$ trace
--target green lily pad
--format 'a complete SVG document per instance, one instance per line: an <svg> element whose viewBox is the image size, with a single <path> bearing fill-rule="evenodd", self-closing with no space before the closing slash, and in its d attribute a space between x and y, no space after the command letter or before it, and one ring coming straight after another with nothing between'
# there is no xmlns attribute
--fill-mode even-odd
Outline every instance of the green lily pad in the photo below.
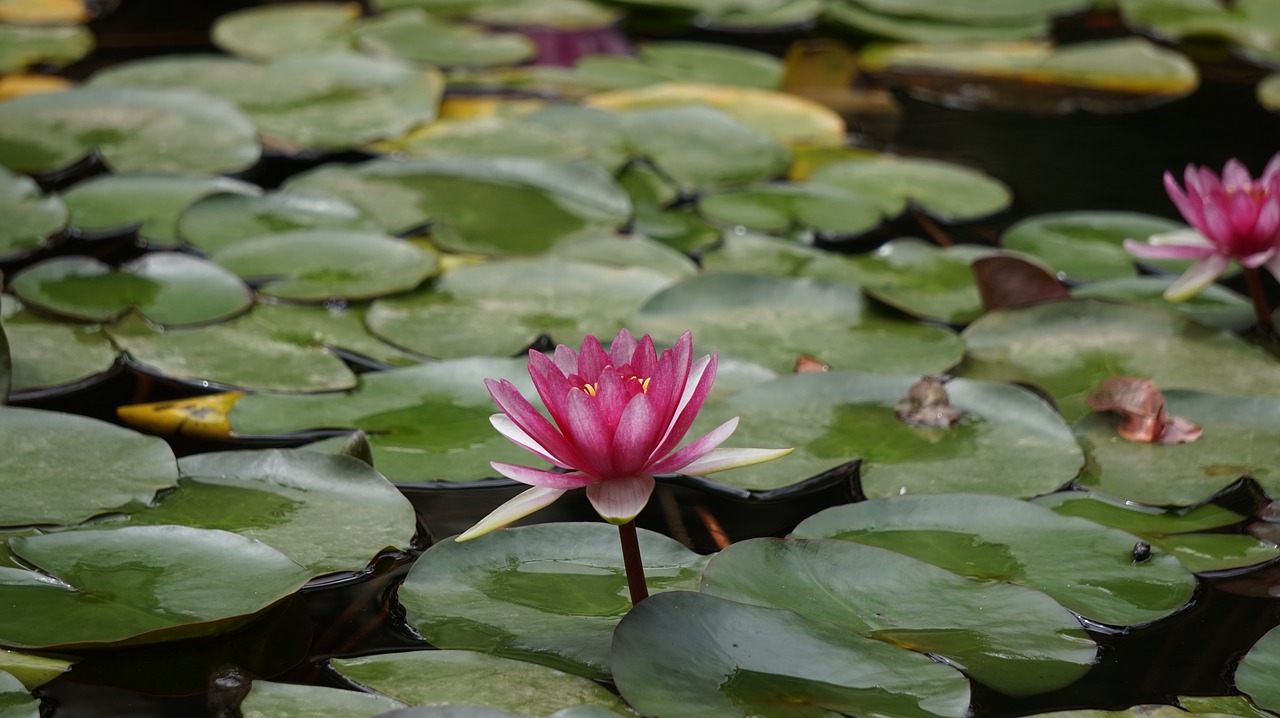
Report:
<svg viewBox="0 0 1280 718"><path fill-rule="evenodd" d="M780 89L785 68L776 57L758 51L726 45L694 42L654 42L641 45L635 57L616 55L595 55L582 58L575 67L575 77L598 90L605 90L644 86L660 82L677 81L742 86L770 90Z"/></svg>
<svg viewBox="0 0 1280 718"><path fill-rule="evenodd" d="M1245 534L1205 532L1243 522L1245 517L1213 504L1204 504L1185 512L1147 508L1129 502L1081 492L1061 492L1036 499L1036 503L1050 508L1062 515L1082 517L1100 524L1132 533L1177 557L1188 570L1198 573L1233 569L1260 564L1280 557L1280 547Z"/></svg>
<svg viewBox="0 0 1280 718"><path fill-rule="evenodd" d="M10 295L0 295L0 321L9 344L8 359L10 363L10 395L49 391L89 384L106 377L115 368L119 352L96 325L69 324L46 319L23 309L21 303Z"/></svg>
<svg viewBox="0 0 1280 718"><path fill-rule="evenodd" d="M359 375L357 388L346 394L291 395L262 393L246 396L235 405L228 418L236 436L277 435L322 428L361 429L367 432L375 467L393 481L407 483L444 481L465 482L493 476L489 461L528 463L531 456L494 430L488 420L496 410L482 380L508 378L528 396L536 397L523 359L475 358L431 362L420 366Z"/></svg>
<svg viewBox="0 0 1280 718"><path fill-rule="evenodd" d="M1087 412L1083 398L1104 380L1117 374L1150 378L1163 390L1178 388L1244 395L1280 397L1280 366L1274 359L1232 335L1197 324L1175 312L1152 307L1113 304L1087 299L1041 303L1033 306L995 311L982 316L962 333L969 351L959 373L965 377L1024 382L1039 386L1052 396L1067 422L1074 421Z"/></svg>
<svg viewBox="0 0 1280 718"><path fill-rule="evenodd" d="M368 693L320 686L254 681L239 707L242 718L311 718L329 715L347 718L372 718L406 705L389 697Z"/></svg>
<svg viewBox="0 0 1280 718"><path fill-rule="evenodd" d="M30 94L0 103L0 164L12 170L31 173L51 173L71 166L96 150L115 172L229 173L246 169L258 162L260 149L254 124L233 105L213 96L187 89L163 89L84 87L61 92Z"/></svg>
<svg viewBox="0 0 1280 718"><path fill-rule="evenodd" d="M31 654L0 649L0 669L15 678L28 690L44 684L64 673L73 664L69 661Z"/></svg>
<svg viewBox="0 0 1280 718"><path fill-rule="evenodd" d="M867 497L966 491L1025 497L1050 492L1073 480L1084 459L1067 426L1046 403L1025 390L1008 384L954 380L945 385L953 405L967 414L950 429L911 426L895 417L895 405L919 377L881 376L837 371L786 375L744 390L721 402L708 402L691 433L706 431L736 415L743 418L731 441L733 445L796 448L787 458L715 475L715 481L751 490L777 489L855 459L861 459L861 487Z"/></svg>
<svg viewBox="0 0 1280 718"><path fill-rule="evenodd" d="M129 353L136 367L176 381L197 382L204 386L232 387L261 391L334 391L355 386L355 377L343 362L329 351L313 333L297 332L293 327L275 323L280 317L252 312L230 321L206 327L158 331L135 317L130 317L106 330L119 349Z"/></svg>
<svg viewBox="0 0 1280 718"><path fill-rule="evenodd" d="M965 23L962 19L924 15L902 15L876 12L861 0L831 0L824 8L824 19L838 26L845 26L861 34L909 42L928 43L958 43L982 41L1003 41L1036 38L1049 34L1049 17L1045 14L1035 12L1032 6L1021 11L1016 11L1000 23L971 21ZM933 8L944 7L946 3L932 3ZM964 3L962 7L972 7L975 3Z"/></svg>
<svg viewBox="0 0 1280 718"><path fill-rule="evenodd" d="M1253 305L1248 298L1218 284L1212 284L1188 300L1172 303L1164 299L1163 293L1176 281L1176 277L1134 276L1093 282L1073 289L1071 295L1076 298L1092 298L1139 303L1169 308L1207 326L1240 333L1252 326L1256 321Z"/></svg>
<svg viewBox="0 0 1280 718"><path fill-rule="evenodd" d="M602 232L587 232L557 244L549 250L548 255L578 261L621 267L634 267L652 270L675 279L682 279L698 275L698 266L686 255L664 244L639 234L624 235Z"/></svg>
<svg viewBox="0 0 1280 718"><path fill-rule="evenodd" d="M1274 712L1280 709L1280 691L1274 679L1280 669L1280 629L1273 628L1258 641L1248 652L1241 661L1234 676L1236 687L1251 698L1258 707Z"/></svg>
<svg viewBox="0 0 1280 718"><path fill-rule="evenodd" d="M383 143L379 146L380 150L401 153L409 157L426 158L488 156L516 156L556 162L591 159L593 148L564 128L555 128L527 121L521 117L494 116L481 118L443 119L399 139ZM618 166L625 158L625 154L619 154L608 167Z"/></svg>
<svg viewBox="0 0 1280 718"><path fill-rule="evenodd" d="M761 185L741 190L723 192L702 197L697 206L704 217L720 225L779 234L800 229L816 232L831 238L845 238L867 233L880 225L884 217L878 206L855 191L839 187L808 183L778 184Z"/></svg>
<svg viewBox="0 0 1280 718"><path fill-rule="evenodd" d="M888 715L912 718L967 715L970 697L968 683L958 671L924 656L848 632L832 631L789 611L747 605L698 593L675 591L651 597L632 610L615 631L613 659L615 683L628 702L643 714L675 718L706 716L745 718L764 715L779 718L836 715Z"/></svg>
<svg viewBox="0 0 1280 718"><path fill-rule="evenodd" d="M800 354L818 357L837 369L918 374L943 372L960 360L963 350L957 337L949 330L890 317L870 306L857 290L846 285L808 280L733 274L710 274L677 283L652 297L628 324L632 329L652 333L655 337L671 342L685 330L692 330L701 346L762 364L776 371L789 371Z"/></svg>
<svg viewBox="0 0 1280 718"><path fill-rule="evenodd" d="M301 346L323 346L347 360L358 364L370 361L387 367L406 366L421 363L425 358L399 349L373 336L366 327L365 320L368 310L367 303L344 306L280 304L258 304L252 311L259 322L275 328L279 336L288 338Z"/></svg>
<svg viewBox="0 0 1280 718"><path fill-rule="evenodd" d="M1170 554L1154 548L1149 559L1139 562L1133 559L1136 536L1077 518L1061 516L1048 509L1024 501L979 494L892 497L827 509L801 522L790 536L797 538L834 538L887 548L981 581L1006 582L1043 591L1071 610L1092 621L1119 626L1150 623L1180 610L1193 595L1196 579Z"/></svg>
<svg viewBox="0 0 1280 718"><path fill-rule="evenodd" d="M499 3L478 2L465 13L468 19L491 26L514 27L544 27L566 32L595 30L612 25L621 19L621 13L615 8L601 6L589 0L505 0ZM382 1L374 4L389 7L394 3ZM433 0L427 0L424 6L429 7L437 3ZM413 4L414 0L408 0L408 4Z"/></svg>
<svg viewBox="0 0 1280 718"><path fill-rule="evenodd" d="M22 25L5 22L0 24L0 73L13 73L37 65L65 66L81 59L94 48L94 36L87 28L77 25Z"/></svg>
<svg viewBox="0 0 1280 718"><path fill-rule="evenodd" d="M1031 695L1065 687L1082 677L1096 660L1097 648L1074 615L1043 593L1018 586L975 582L930 564L887 550L844 541L759 539L734 544L714 557L703 575L704 593L749 605L790 610L818 624L946 659L980 683L1010 695Z"/></svg>
<svg viewBox="0 0 1280 718"><path fill-rule="evenodd" d="M0 669L0 718L40 718L40 700L33 697L16 677Z"/></svg>
<svg viewBox="0 0 1280 718"><path fill-rule="evenodd" d="M887 15L924 18L940 21L963 23L1003 25L1012 24L1029 18L1082 11L1087 9L1093 4L1088 0L952 0L946 3L935 0L855 0L870 11Z"/></svg>
<svg viewBox="0 0 1280 718"><path fill-rule="evenodd" d="M748 274L798 278L802 277L846 284L853 287L860 287L856 277L856 267L848 256L818 249L793 241L748 232L741 234L734 232L724 234L720 243L702 255L701 261L704 272Z"/></svg>
<svg viewBox="0 0 1280 718"><path fill-rule="evenodd" d="M262 65L232 57L188 55L151 58L115 65L94 75L91 87L197 88L235 104L251 117L266 144L292 153L302 149L342 150L359 147L373 141L402 135L413 127L434 120L443 82L438 73L410 67L391 60L381 60L349 52L285 55Z"/></svg>
<svg viewBox="0 0 1280 718"><path fill-rule="evenodd" d="M431 287L402 298L377 300L365 320L373 333L391 343L426 356L452 358L475 355L511 356L531 345L540 335L547 334L555 340L574 344L582 335L612 336L631 314L652 296L673 283L672 279L649 269L610 267L551 257L540 259L513 259L463 266L446 273Z"/></svg>
<svg viewBox="0 0 1280 718"><path fill-rule="evenodd" d="M70 224L81 232L98 233L122 233L136 228L140 239L165 244L177 243L176 225L179 215L190 205L205 196L217 193L251 196L262 194L256 185L224 177L163 174L112 174L91 178L72 187L62 194L70 213Z"/></svg>
<svg viewBox="0 0 1280 718"><path fill-rule="evenodd" d="M1271 493L1280 492L1280 413L1280 399L1258 396L1235 396L1171 389L1163 391L1168 412L1204 426L1204 434L1192 443L1173 445L1140 443L1123 439L1116 433L1114 414L1089 413L1076 422L1073 429L1091 459L1080 479L1081 485L1108 495L1150 505L1186 506L1200 502L1241 476L1253 476Z"/></svg>
<svg viewBox="0 0 1280 718"><path fill-rule="evenodd" d="M1244 718L1271 718L1274 714L1261 710L1252 704L1247 697L1239 695L1231 696L1178 696L1177 702L1185 710L1197 715L1219 714Z"/></svg>
<svg viewBox="0 0 1280 718"><path fill-rule="evenodd" d="M208 255L240 241L264 235L305 229L376 230L378 225L348 201L328 196L291 192L273 192L262 195L227 193L209 195L189 206L177 219L176 233L183 242Z"/></svg>
<svg viewBox="0 0 1280 718"><path fill-rule="evenodd" d="M253 297L248 288L231 273L205 260L178 253L149 253L128 264L114 269L92 258L80 256L62 257L44 261L18 273L12 280L12 290L25 305L77 320L106 322L116 320L132 311L162 325L171 326L219 321L243 312L253 304Z"/></svg>
<svg viewBox="0 0 1280 718"><path fill-rule="evenodd" d="M26 176L12 173L0 168L0 212L7 218L0 230L0 258L20 257L47 245L50 239L63 231L67 224L69 213L64 201L56 194L44 195L36 183Z"/></svg>
<svg viewBox="0 0 1280 718"><path fill-rule="evenodd" d="M13 364L8 340L2 323L0 323L0 405L6 404L10 395L12 387ZM1 319L4 314L0 314Z"/></svg>
<svg viewBox="0 0 1280 718"><path fill-rule="evenodd" d="M824 165L808 176L812 184L829 184L856 191L879 205L886 215L893 216L901 213L908 202L933 218L949 223L958 223L982 218L1006 209L1012 201L1011 191L1004 183L979 171L936 160L887 156L841 161Z"/></svg>
<svg viewBox="0 0 1280 718"><path fill-rule="evenodd" d="M357 3L300 2L286 4L249 7L224 14L217 18L211 29L211 40L220 48L230 53L254 60L269 60L276 57L296 53L347 49L351 46L350 33L361 12Z"/></svg>
<svg viewBox="0 0 1280 718"><path fill-rule="evenodd" d="M982 314L983 310L971 265L973 260L993 254L992 248L970 245L941 248L913 237L888 241L875 252L850 258L855 281L870 296L914 316L958 325L968 323Z"/></svg>
<svg viewBox="0 0 1280 718"><path fill-rule="evenodd" d="M214 252L209 259L256 285L258 292L267 296L290 300L315 302L335 299L364 300L412 290L438 270L438 255L407 242L375 232L360 232L351 230L307 229L262 236L237 243Z"/></svg>
<svg viewBox="0 0 1280 718"><path fill-rule="evenodd" d="M449 68L479 68L514 65L533 59L537 52L537 47L532 40L518 33L487 31L479 26L441 21L418 9L406 9L362 20L352 36L359 50L373 55L393 57L418 63Z"/></svg>
<svg viewBox="0 0 1280 718"><path fill-rule="evenodd" d="M228 632L248 622L255 614L297 591L310 577L310 573L267 545L232 533L175 526L152 526L74 531L10 539L12 551L45 573L0 567L0 596L7 608L0 620L0 645L57 650L152 643Z"/></svg>
<svg viewBox="0 0 1280 718"><path fill-rule="evenodd" d="M287 185L288 189L318 192L344 198L378 221L388 233L399 234L430 223L433 242L448 250L491 254L542 252L557 242L587 229L618 229L630 217L631 205L626 195L602 169L587 163L554 163L526 158L497 157L493 158L448 158L404 161L376 160L356 166L329 165L293 177Z"/></svg>
<svg viewBox="0 0 1280 718"><path fill-rule="evenodd" d="M536 716L546 716L562 709L585 704L600 706L620 715L631 715L617 697L589 679L564 673L544 666L466 651L417 651L413 652L333 660L332 664L344 677L410 705L462 705L494 708Z"/></svg>
<svg viewBox="0 0 1280 718"><path fill-rule="evenodd" d="M1226 4L1210 0L1118 0L1117 6L1125 23L1131 27L1167 40L1216 40L1237 46L1249 52L1273 57L1280 49L1280 14L1269 0L1242 0Z"/></svg>
<svg viewBox="0 0 1280 718"><path fill-rule="evenodd" d="M173 453L163 440L91 418L49 411L0 406L0 479L6 499L0 506L0 526L79 523L93 516L135 504L148 504L157 492L177 483L178 473ZM75 451L67 451L68 442L74 442Z"/></svg>
<svg viewBox="0 0 1280 718"><path fill-rule="evenodd" d="M420 558L397 593L407 612L406 620L432 645L444 649L463 649L530 661L591 678L607 678L613 629L631 607L617 530L604 523L561 523L529 526L499 531L464 544L446 540L436 544ZM668 590L696 590L707 560L659 533L639 532L646 579L651 594Z"/></svg>
<svg viewBox="0 0 1280 718"><path fill-rule="evenodd" d="M1022 220L1006 230L1001 239L1002 246L1040 259L1055 269L1060 279L1079 281L1100 280L1134 276L1136 259L1121 246L1126 238L1144 241L1154 235L1186 229L1186 225L1166 219L1140 213L1108 211L1068 212L1040 215ZM1153 263L1178 271L1187 267L1187 261Z"/></svg>

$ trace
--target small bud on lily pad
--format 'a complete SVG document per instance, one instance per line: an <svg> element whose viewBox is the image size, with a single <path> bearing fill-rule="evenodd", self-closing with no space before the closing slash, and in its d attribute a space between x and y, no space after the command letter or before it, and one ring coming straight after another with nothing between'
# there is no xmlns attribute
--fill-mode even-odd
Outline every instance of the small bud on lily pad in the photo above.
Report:
<svg viewBox="0 0 1280 718"><path fill-rule="evenodd" d="M938 376L927 375L910 387L906 395L896 404L895 413L899 419L913 426L921 427L950 428L964 416L965 412L951 406L944 383L946 378Z"/></svg>

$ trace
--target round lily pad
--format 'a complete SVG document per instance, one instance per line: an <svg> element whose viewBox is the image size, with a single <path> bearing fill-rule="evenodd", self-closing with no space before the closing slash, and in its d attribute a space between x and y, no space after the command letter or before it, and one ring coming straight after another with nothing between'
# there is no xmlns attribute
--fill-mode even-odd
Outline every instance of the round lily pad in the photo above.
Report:
<svg viewBox="0 0 1280 718"><path fill-rule="evenodd" d="M351 230L307 229L262 236L237 243L214 252L210 257L212 261L254 283L261 294L288 300L317 302L334 299L363 300L411 290L437 271L438 256L408 242L374 232L359 232Z"/></svg>
<svg viewBox="0 0 1280 718"><path fill-rule="evenodd" d="M533 41L519 33L488 31L479 26L434 19L421 9L405 9L362 20L353 34L353 39L360 50L374 55L389 56L424 64L452 68L479 68L514 65L533 59L538 49Z"/></svg>
<svg viewBox="0 0 1280 718"><path fill-rule="evenodd" d="M741 190L723 192L702 197L697 206L704 217L718 224L778 234L801 228L822 234L828 238L845 238L866 233L878 227L884 216L877 205L856 192L844 188L807 183L779 184L761 185Z"/></svg>
<svg viewBox="0 0 1280 718"><path fill-rule="evenodd" d="M925 656L848 632L834 631L788 611L747 605L698 593L675 591L650 597L625 616L615 633L613 659L615 683L628 702L643 714L674 718L709 716L745 718L763 715L784 718L838 714L899 716L906 718L967 715L969 703L969 685L960 672Z"/></svg>
<svg viewBox="0 0 1280 718"><path fill-rule="evenodd" d="M339 673L351 680L410 705L461 705L495 708L529 715L546 716L562 709L585 704L600 706L620 715L631 715L618 697L589 679L564 673L544 666L467 651L416 651L412 652L344 659L333 659L332 663Z"/></svg>
<svg viewBox="0 0 1280 718"><path fill-rule="evenodd" d="M826 509L797 525L792 538L834 538L887 548L981 581L1006 582L1040 590L1088 620L1119 626L1150 623L1182 609L1195 591L1195 578L1171 555L1155 548L1146 561L1134 561L1135 536L1078 518L1061 516L1044 507L1014 499L974 494L893 497Z"/></svg>
<svg viewBox="0 0 1280 718"><path fill-rule="evenodd" d="M825 6L824 18L838 26L847 26L860 34L918 43L957 43L1000 40L1020 40L1046 36L1049 31L1049 18L1043 13L1016 12L1000 23L953 20L945 17L889 14L873 11L860 0L832 0ZM937 8L944 3L932 3Z"/></svg>
<svg viewBox="0 0 1280 718"><path fill-rule="evenodd" d="M246 286L231 273L207 261L179 253L150 253L116 270L89 257L73 256L46 260L15 275L12 281L12 290L26 305L59 315L85 321L111 321L135 311L158 324L170 326L218 321L245 311L253 304L252 295Z"/></svg>
<svg viewBox="0 0 1280 718"><path fill-rule="evenodd" d="M179 216L188 206L207 195L221 193L252 196L262 193L256 185L224 177L196 175L150 174L111 174L91 178L72 187L62 194L70 212L70 224L82 233L101 234L119 234L136 229L140 239L165 244L175 244L177 239L175 226Z"/></svg>
<svg viewBox="0 0 1280 718"><path fill-rule="evenodd" d="M675 279L689 278L698 274L698 266L688 256L661 243L639 234L624 235L606 232L587 232L557 244L549 251L550 255L578 261L621 267L634 267L652 270Z"/></svg>
<svg viewBox="0 0 1280 718"><path fill-rule="evenodd" d="M1032 17L1081 11L1090 8L1090 0L953 0L949 2L940 2L936 0L856 0L859 4L874 12L888 15L927 18L932 20L979 24L1010 24Z"/></svg>
<svg viewBox="0 0 1280 718"><path fill-rule="evenodd" d="M373 718L406 705L389 697L368 693L320 686L292 684L255 680L238 708L243 718L309 718L322 715L342 716L346 718Z"/></svg>
<svg viewBox="0 0 1280 718"><path fill-rule="evenodd" d="M402 350L372 335L364 323L369 304L353 304L345 306L280 304L258 304L253 311L258 321L266 326L274 327L281 337L289 338L301 346L323 346L336 353L345 360L357 364L387 367L406 366L421 363L425 358Z"/></svg>
<svg viewBox="0 0 1280 718"><path fill-rule="evenodd" d="M0 164L13 170L31 173L50 173L69 167L96 150L111 169L118 172L164 172L229 173L246 169L258 161L260 149L254 124L239 109L217 97L187 89L164 89L85 87L62 92L30 94L0 103Z"/></svg>
<svg viewBox="0 0 1280 718"><path fill-rule="evenodd" d="M64 201L56 194L44 195L34 181L22 175L12 173L0 168L0 211L6 219L0 230L0 259L23 256L44 246L67 225L69 213Z"/></svg>
<svg viewBox="0 0 1280 718"><path fill-rule="evenodd" d="M963 350L957 337L947 329L891 317L869 306L857 289L845 285L809 280L734 274L711 274L679 282L651 298L629 323L632 329L647 332L671 342L683 331L692 330L701 346L754 361L777 371L790 371L799 355L816 356L837 369L898 373L940 373L959 361Z"/></svg>
<svg viewBox="0 0 1280 718"><path fill-rule="evenodd" d="M1280 669L1280 629L1273 628L1258 641L1248 652L1241 661L1235 673L1235 682L1237 687L1251 698L1259 707L1273 712L1280 709L1280 691L1274 679Z"/></svg>
<svg viewBox="0 0 1280 718"><path fill-rule="evenodd" d="M735 544L717 554L704 572L704 593L750 605L790 610L812 621L914 651L943 657L977 681L1010 695L1031 695L1065 687L1083 676L1095 661L1097 648L1074 615L1044 593L1014 585L981 583L898 553L845 541L758 539Z"/></svg>
<svg viewBox="0 0 1280 718"><path fill-rule="evenodd" d="M757 51L728 45L693 42L654 42L641 45L635 57L618 55L594 55L581 59L575 67L575 77L600 91L642 86L669 81L678 81L752 87L774 91L781 86L784 72L783 64L776 57Z"/></svg>
<svg viewBox="0 0 1280 718"><path fill-rule="evenodd" d="M644 301L672 283L672 279L649 269L612 267L550 257L542 259L512 259L462 266L445 273L431 287L402 298L377 300L365 318L371 332L391 343L426 356L452 358L474 355L512 356L530 345L543 333L558 341L573 343L584 335L611 336Z"/></svg>
<svg viewBox="0 0 1280 718"><path fill-rule="evenodd" d="M178 475L173 453L163 440L94 419L49 411L0 406L0 451L4 466L0 481L6 499L0 507L0 526L79 523L95 515L150 502L157 492L176 483Z"/></svg>
<svg viewBox="0 0 1280 718"><path fill-rule="evenodd" d="M96 325L72 324L50 320L25 310L12 295L0 295L0 320L9 345L7 356L10 362L11 395L20 397L25 394L52 393L62 390L70 391L106 378L117 365L118 351Z"/></svg>
<svg viewBox="0 0 1280 718"><path fill-rule="evenodd" d="M1070 212L1039 215L1022 220L1006 230L1001 239L1002 246L1040 259L1055 269L1060 279L1075 280L1098 280L1134 276L1135 258L1122 248L1124 239L1144 241L1157 234L1186 229L1185 225L1166 219L1138 213L1110 211ZM1186 262L1162 264L1185 268Z"/></svg>
<svg viewBox="0 0 1280 718"><path fill-rule="evenodd" d="M379 144L379 150L404 154L411 157L424 157L519 156L551 161L567 161L591 158L593 148L563 128L556 128L526 121L522 117L498 117L445 119L419 129L399 139ZM617 166L626 158L626 154L620 154L609 166Z"/></svg>
<svg viewBox="0 0 1280 718"><path fill-rule="evenodd" d="M254 60L269 60L275 57L294 53L346 49L351 45L350 32L361 13L359 3L300 2L284 4L248 7L221 15L211 27L211 40L220 48L230 53Z"/></svg>
<svg viewBox="0 0 1280 718"><path fill-rule="evenodd" d="M429 224L433 242L448 250L490 254L530 254L540 252L561 240L587 229L619 229L628 219L632 208L626 195L602 169L588 163L555 163L526 158L499 157L491 158L447 158L403 161L377 160L354 166L330 165L296 176L286 185L289 189L324 193L346 199L379 222L389 233L398 234Z"/></svg>
<svg viewBox="0 0 1280 718"><path fill-rule="evenodd" d="M785 277L802 277L859 286L851 258L845 255L819 249L793 241L748 232L741 234L734 232L725 234L720 243L701 256L701 264L706 273L728 273L762 275Z"/></svg>
<svg viewBox="0 0 1280 718"><path fill-rule="evenodd" d="M77 25L22 25L5 22L0 25L0 73L12 73L37 65L48 65L63 66L79 60L93 50L94 36L87 28Z"/></svg>
<svg viewBox="0 0 1280 718"><path fill-rule="evenodd" d="M1218 284L1212 284L1188 300L1171 303L1163 297L1164 292L1176 281L1176 277L1137 276L1112 279L1093 282L1073 289L1070 296L1078 298L1093 298L1153 305L1172 309L1206 326L1242 333L1256 322L1254 307L1248 298Z"/></svg>
<svg viewBox="0 0 1280 718"><path fill-rule="evenodd" d="M962 334L969 351L960 373L965 377L1024 382L1039 386L1053 397L1065 419L1073 421L1085 413L1084 397L1104 380L1117 374L1150 378L1163 390L1179 388L1243 395L1280 397L1280 366L1274 359L1230 334L1204 327L1171 310L1085 299L1051 302L988 313L969 326Z"/></svg>
<svg viewBox="0 0 1280 718"><path fill-rule="evenodd" d="M0 669L17 679L26 689L33 689L50 681L62 674L72 665L72 661L0 649Z"/></svg>
<svg viewBox="0 0 1280 718"><path fill-rule="evenodd" d="M207 196L191 205L177 218L176 233L183 242L207 254L240 241L264 235L307 229L376 230L378 225L349 202L335 197L292 192L273 192L263 195L249 195L233 193L220 193Z"/></svg>
<svg viewBox="0 0 1280 718"><path fill-rule="evenodd" d="M866 294L919 318L946 322L955 325L965 324L981 315L983 310L972 268L973 260L993 254L993 250L986 247L967 245L942 248L914 238L892 239L870 254L852 257L850 263L854 281Z"/></svg>
<svg viewBox="0 0 1280 718"><path fill-rule="evenodd" d="M40 714L40 700L32 696L24 685L14 676L7 672L0 670L0 718L37 718Z"/></svg>
<svg viewBox="0 0 1280 718"><path fill-rule="evenodd" d="M45 573L0 567L0 598L7 608L0 620L0 644L13 647L58 650L139 644L210 635L234 630L277 601L297 591L311 577L307 571L267 545L229 532L172 526L151 526L73 531L10 539L12 551Z"/></svg>
<svg viewBox="0 0 1280 718"><path fill-rule="evenodd" d="M464 649L526 660L594 678L608 677L610 648L614 627L631 606L617 530L604 523L557 523L501 530L464 544L446 540L436 544L419 559L397 594L407 611L406 620L431 644L442 649ZM643 531L638 535L650 594L673 589L696 590L706 559L661 534Z"/></svg>
<svg viewBox="0 0 1280 718"><path fill-rule="evenodd" d="M687 106L629 111L625 116L624 128L633 152L650 161L687 192L745 184L782 175L790 163L790 154L782 144L773 138L746 126L728 114L708 107Z"/></svg>
<svg viewBox="0 0 1280 718"><path fill-rule="evenodd" d="M809 177L810 183L835 185L856 191L879 204L886 214L893 215L900 213L902 205L908 202L930 216L948 223L956 223L983 218L1006 209L1012 201L1012 191L1000 181L981 172L950 163L935 160L889 156L880 156L866 159L834 162L815 170Z"/></svg>

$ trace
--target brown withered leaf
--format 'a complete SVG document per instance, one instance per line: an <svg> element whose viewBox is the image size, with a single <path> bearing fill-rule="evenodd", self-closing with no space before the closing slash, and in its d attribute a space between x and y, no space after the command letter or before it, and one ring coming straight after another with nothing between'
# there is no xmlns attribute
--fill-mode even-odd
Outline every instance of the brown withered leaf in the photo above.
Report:
<svg viewBox="0 0 1280 718"><path fill-rule="evenodd" d="M1146 443L1176 444L1193 442L1201 436L1202 428L1184 418L1167 413L1163 396L1152 380L1123 375L1109 378L1097 387L1086 399L1088 405L1098 411L1115 411L1121 416L1116 430L1121 437L1132 441Z"/></svg>
<svg viewBox="0 0 1280 718"><path fill-rule="evenodd" d="M895 413L899 419L913 426L939 428L950 428L964 416L965 412L951 406L945 386L945 377L926 375L908 389L907 394L895 405Z"/></svg>
<svg viewBox="0 0 1280 718"><path fill-rule="evenodd" d="M980 297L985 311L989 312L997 309L1020 306L1051 300L1069 298L1069 291L1054 276L1035 264L1016 257L1005 255L996 255L978 259L971 263Z"/></svg>
<svg viewBox="0 0 1280 718"><path fill-rule="evenodd" d="M794 373L813 373L826 372L830 371L830 366L819 358L811 355L804 354L798 356L793 369Z"/></svg>

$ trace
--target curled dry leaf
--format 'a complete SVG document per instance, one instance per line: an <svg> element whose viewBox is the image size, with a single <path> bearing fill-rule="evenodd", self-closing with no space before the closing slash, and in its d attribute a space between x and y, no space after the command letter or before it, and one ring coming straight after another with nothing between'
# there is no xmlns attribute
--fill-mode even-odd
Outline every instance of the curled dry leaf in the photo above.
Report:
<svg viewBox="0 0 1280 718"><path fill-rule="evenodd" d="M798 356L794 368L794 374L824 372L830 371L830 367L827 363L815 356L805 354Z"/></svg>
<svg viewBox="0 0 1280 718"><path fill-rule="evenodd" d="M908 389L907 394L895 405L895 413L899 419L913 426L921 427L950 428L964 416L965 412L950 405L944 377L926 375Z"/></svg>
<svg viewBox="0 0 1280 718"><path fill-rule="evenodd" d="M1123 438L1136 442L1170 444L1188 443L1197 440L1202 432L1202 427L1184 418L1168 414L1165 409L1165 399L1152 380L1129 376L1114 376L1101 383L1086 399L1089 406L1098 411L1115 411L1121 416L1117 430Z"/></svg>

